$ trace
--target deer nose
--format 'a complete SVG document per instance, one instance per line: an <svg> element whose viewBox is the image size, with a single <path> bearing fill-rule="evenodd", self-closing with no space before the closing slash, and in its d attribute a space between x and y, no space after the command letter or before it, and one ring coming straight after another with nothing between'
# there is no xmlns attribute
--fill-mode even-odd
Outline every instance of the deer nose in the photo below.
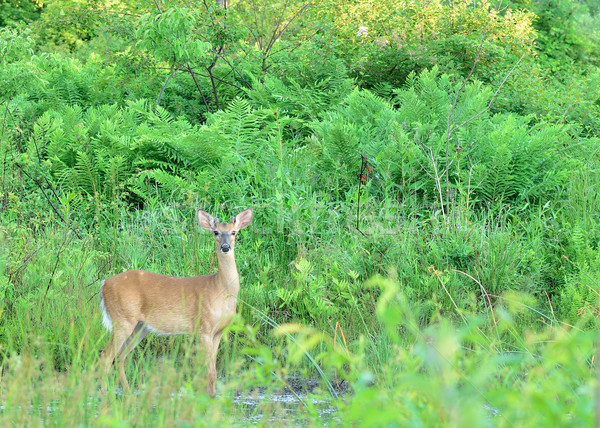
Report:
<svg viewBox="0 0 600 428"><path fill-rule="evenodd" d="M229 252L231 248L229 244L225 243L221 245L221 250L223 253L227 253Z"/></svg>

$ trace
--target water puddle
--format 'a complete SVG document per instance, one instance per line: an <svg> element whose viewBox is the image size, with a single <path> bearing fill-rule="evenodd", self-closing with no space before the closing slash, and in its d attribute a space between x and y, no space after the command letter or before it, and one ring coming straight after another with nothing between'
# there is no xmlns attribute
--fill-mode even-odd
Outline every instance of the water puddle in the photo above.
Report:
<svg viewBox="0 0 600 428"><path fill-rule="evenodd" d="M325 392L314 394L319 382L302 379L294 379L288 383L289 387L273 391L262 388L250 391L236 392L232 402L244 408L246 417L245 423L259 423L300 424L305 419L317 417L324 426L338 424L337 415L337 410L330 395ZM334 386L334 392L339 396L347 394L347 387L343 385L339 387Z"/></svg>

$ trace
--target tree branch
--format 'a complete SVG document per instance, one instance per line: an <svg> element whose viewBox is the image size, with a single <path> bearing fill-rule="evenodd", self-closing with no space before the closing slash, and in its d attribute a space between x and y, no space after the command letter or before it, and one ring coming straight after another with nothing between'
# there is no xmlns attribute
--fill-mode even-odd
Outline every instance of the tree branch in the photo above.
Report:
<svg viewBox="0 0 600 428"><path fill-rule="evenodd" d="M470 118L458 125L453 127L450 132L451 133L455 132L456 130L469 123L487 111L490 110L496 99L498 94L502 87L510 76L514 71L526 54L524 53L515 64L504 78L503 80L493 95L487 107L486 108Z"/></svg>
<svg viewBox="0 0 600 428"><path fill-rule="evenodd" d="M207 101L195 77L195 75L189 64L187 64L187 68L198 90L208 112L212 112Z"/></svg>
<svg viewBox="0 0 600 428"><path fill-rule="evenodd" d="M168 84L171 79L182 66L183 65L181 65L174 69L173 70L175 63L172 68L173 71L171 73L167 79L160 92L157 100L156 107L158 107L159 106L164 92Z"/></svg>

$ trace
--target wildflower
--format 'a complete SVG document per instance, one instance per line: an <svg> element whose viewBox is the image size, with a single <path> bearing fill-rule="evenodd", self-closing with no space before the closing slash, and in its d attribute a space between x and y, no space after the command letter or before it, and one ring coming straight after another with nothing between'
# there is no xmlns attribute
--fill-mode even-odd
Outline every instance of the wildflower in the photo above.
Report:
<svg viewBox="0 0 600 428"><path fill-rule="evenodd" d="M358 30L357 35L359 37L366 37L368 34L368 27L364 26L360 26Z"/></svg>

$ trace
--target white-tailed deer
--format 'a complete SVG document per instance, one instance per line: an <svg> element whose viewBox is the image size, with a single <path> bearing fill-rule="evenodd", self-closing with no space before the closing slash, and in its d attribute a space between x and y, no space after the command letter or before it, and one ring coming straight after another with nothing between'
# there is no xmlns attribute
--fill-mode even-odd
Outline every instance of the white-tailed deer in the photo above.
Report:
<svg viewBox="0 0 600 428"><path fill-rule="evenodd" d="M113 333L101 356L107 374L113 362L118 365L119 379L125 392L130 391L124 370L125 358L149 332L166 335L193 333L197 335L206 352L207 392L213 397L215 393L217 351L223 331L235 314L239 287L239 279L234 254L235 237L239 230L249 225L252 219L252 209L247 209L239 214L228 223L221 223L206 212L199 210L196 216L200 226L214 233L218 263L217 274L186 278L169 276L138 270L123 272L104 281L100 292L104 326Z"/></svg>

